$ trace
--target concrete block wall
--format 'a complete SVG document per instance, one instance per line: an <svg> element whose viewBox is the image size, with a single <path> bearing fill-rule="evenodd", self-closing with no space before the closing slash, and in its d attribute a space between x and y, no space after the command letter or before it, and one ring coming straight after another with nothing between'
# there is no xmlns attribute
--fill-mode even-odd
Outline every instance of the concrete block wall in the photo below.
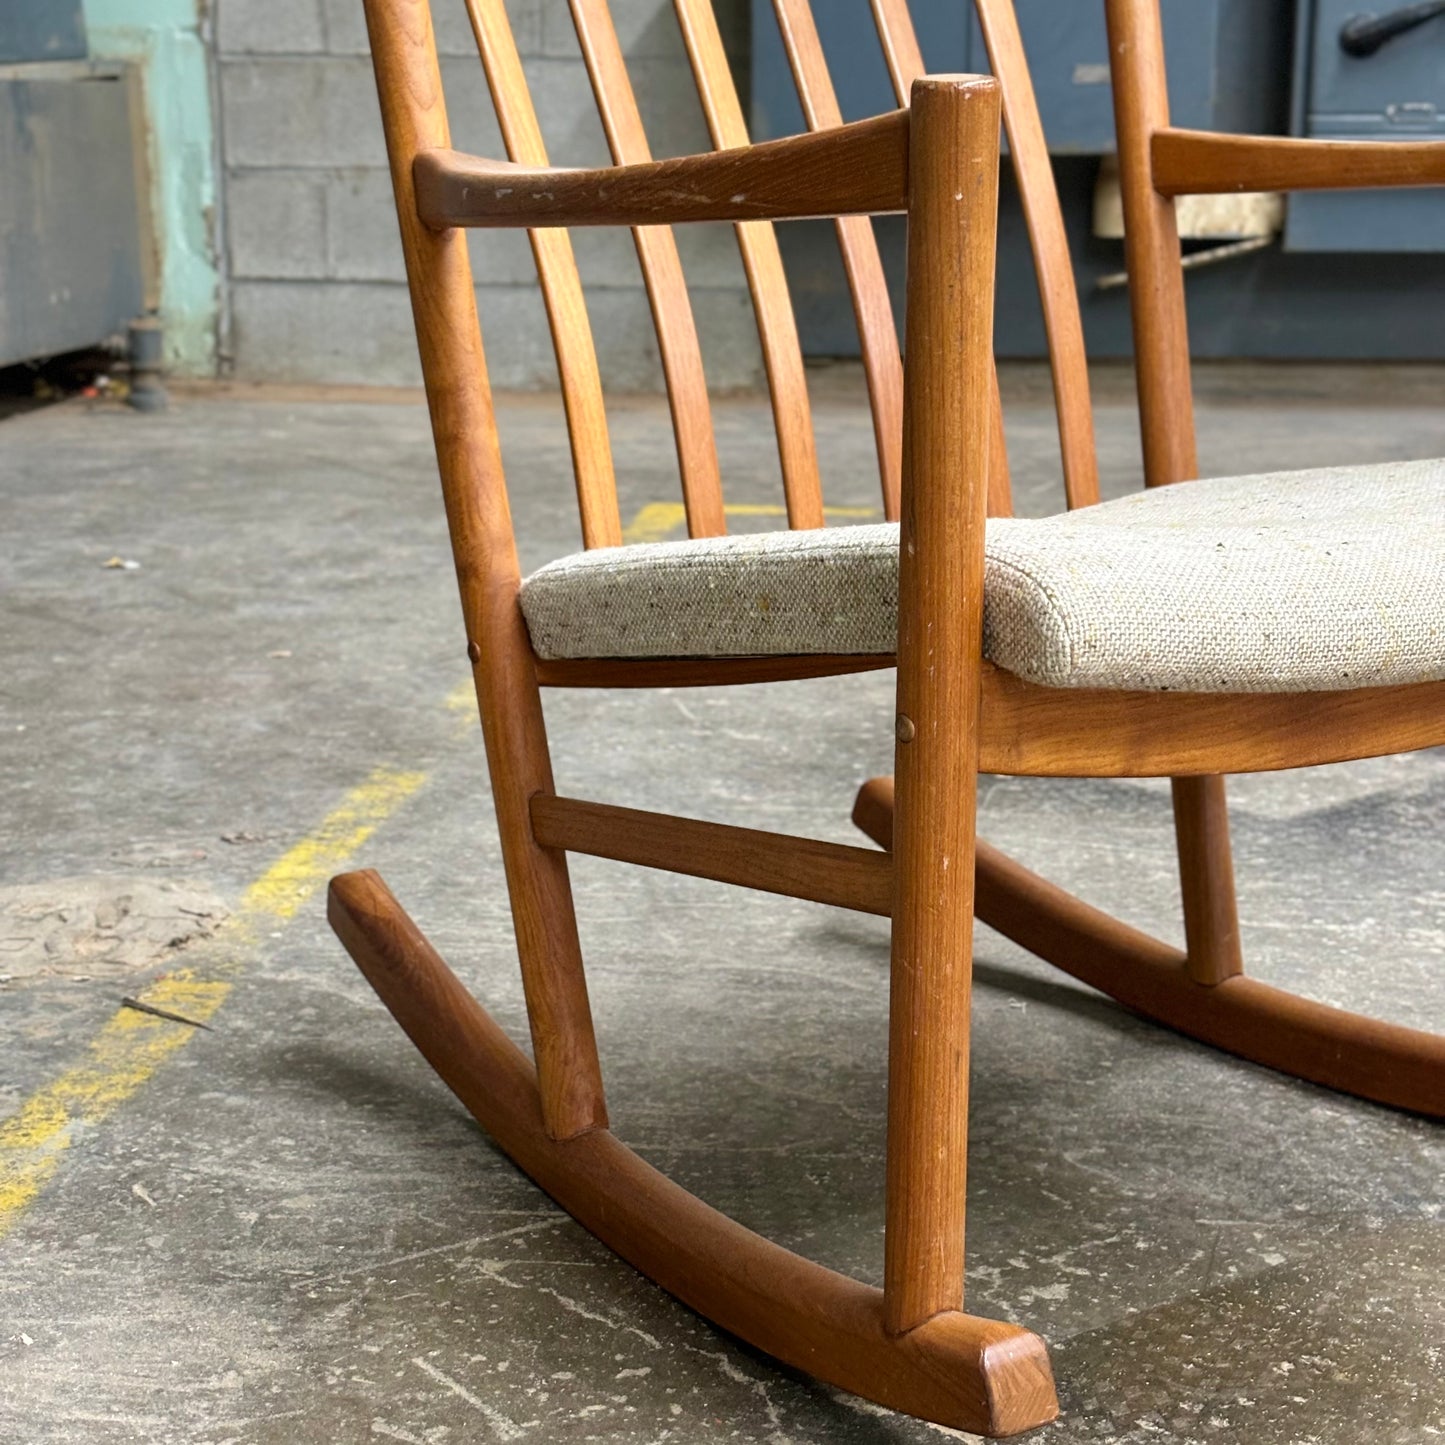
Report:
<svg viewBox="0 0 1445 1445"><path fill-rule="evenodd" d="M412 384L420 377L360 0L218 0L216 33L229 295L229 349L233 372L244 378L314 382ZM507 0L551 158L556 164L603 164L608 156L565 0ZM529 249L521 233L473 233L471 250L493 384L520 387L555 387L556 372ZM629 234L581 231L574 236L603 374L612 389L652 389L662 385L657 346ZM613 9L655 154L679 154L707 147L707 135L669 0L614 0ZM755 386L762 374L754 320L731 229L708 226L681 231L678 238L694 302L711 386ZM432 0L456 146L499 157L504 153L462 0ZM746 46L747 0L718 0L719 17L735 60Z"/></svg>

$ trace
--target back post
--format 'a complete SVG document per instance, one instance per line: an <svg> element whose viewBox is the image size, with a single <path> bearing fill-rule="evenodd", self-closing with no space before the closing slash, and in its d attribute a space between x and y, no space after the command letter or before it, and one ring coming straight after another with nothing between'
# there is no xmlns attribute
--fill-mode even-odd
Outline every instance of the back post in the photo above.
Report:
<svg viewBox="0 0 1445 1445"><path fill-rule="evenodd" d="M538 1075L543 1122L552 1138L566 1138L608 1122L564 853L534 843L528 811L530 796L554 791L534 660L519 603L520 576L464 230L430 230L418 217L412 170L419 151L450 146L448 122L428 0L364 0L422 365L503 849Z"/></svg>
<svg viewBox="0 0 1445 1445"><path fill-rule="evenodd" d="M1125 232L1146 485L1153 487L1197 478L1198 468L1184 282L1174 200L1154 190L1151 137L1169 125L1165 52L1158 0L1106 0L1125 218ZM1216 985L1243 972L1242 956L1225 784L1221 776L1173 778L1172 791L1189 975L1197 984Z"/></svg>

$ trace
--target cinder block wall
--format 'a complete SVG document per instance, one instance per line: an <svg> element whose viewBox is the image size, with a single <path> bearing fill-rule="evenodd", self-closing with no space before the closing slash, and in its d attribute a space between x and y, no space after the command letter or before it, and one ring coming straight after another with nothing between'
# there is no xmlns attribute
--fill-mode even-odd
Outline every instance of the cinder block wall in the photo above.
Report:
<svg viewBox="0 0 1445 1445"><path fill-rule="evenodd" d="M217 30L231 365L244 378L313 382L411 384L420 379L360 0L218 0ZM603 163L608 156L565 0L507 0L552 160L559 164ZM557 378L529 249L520 233L473 233L471 250L493 383L501 386L552 387ZM661 385L655 338L629 234L585 231L574 235L604 376L613 389L651 389ZM662 156L706 148L706 132L669 0L614 0L613 7L654 151ZM720 387L755 385L762 375L755 326L732 234L726 227L688 228L678 239L696 307L710 385ZM432 0L456 146L490 155L504 155L462 0ZM736 59L746 42L746 0L718 0L726 39Z"/></svg>

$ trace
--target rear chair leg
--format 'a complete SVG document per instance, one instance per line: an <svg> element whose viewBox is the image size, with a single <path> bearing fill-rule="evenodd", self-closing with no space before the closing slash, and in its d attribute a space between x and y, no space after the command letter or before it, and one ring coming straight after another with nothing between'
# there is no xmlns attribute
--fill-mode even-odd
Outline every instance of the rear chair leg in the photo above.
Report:
<svg viewBox="0 0 1445 1445"><path fill-rule="evenodd" d="M1186 968L1191 980L1211 987L1244 973L1224 778L1219 776L1173 778L1172 792L1186 939Z"/></svg>
<svg viewBox="0 0 1445 1445"><path fill-rule="evenodd" d="M565 851L541 846L534 837L530 812L532 797L555 792L540 693L519 606L497 607L490 621L492 653L483 667L479 649L473 649L477 689L540 1093L542 1119L549 1137L562 1141L609 1124Z"/></svg>

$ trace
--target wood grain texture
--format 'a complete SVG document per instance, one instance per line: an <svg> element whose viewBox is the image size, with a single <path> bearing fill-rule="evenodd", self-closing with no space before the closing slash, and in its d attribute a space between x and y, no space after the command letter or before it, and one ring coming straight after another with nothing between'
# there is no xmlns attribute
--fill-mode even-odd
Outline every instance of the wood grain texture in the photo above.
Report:
<svg viewBox="0 0 1445 1445"><path fill-rule="evenodd" d="M1170 127L1155 129L1150 138L1152 186L1162 196L1265 191L1301 191L1393 187L1445 187L1445 140L1356 141L1232 135Z"/></svg>
<svg viewBox="0 0 1445 1445"><path fill-rule="evenodd" d="M885 518L897 521L900 495L902 428L902 364L894 315L872 222L865 217L839 217L835 224L852 301L871 406ZM844 123L809 0L774 0L774 9L806 121L810 131L836 129Z"/></svg>
<svg viewBox="0 0 1445 1445"><path fill-rule="evenodd" d="M773 410L789 525L793 528L816 528L824 525L822 494L810 404L793 308L774 229L764 221L744 221L737 226L738 243L754 306ZM749 137L711 0L673 0L714 147L723 150L747 148ZM874 208L845 205L831 207L833 215Z"/></svg>
<svg viewBox="0 0 1445 1445"><path fill-rule="evenodd" d="M720 471L708 393L696 325L676 243L669 227L636 227L632 232L650 305L671 412L689 537L718 536L726 532ZM621 165L647 163L652 157L607 0L570 0L573 19L614 163Z"/></svg>
<svg viewBox="0 0 1445 1445"><path fill-rule="evenodd" d="M1117 692L1039 687L985 662L982 669L983 710L980 737L980 771L991 774L1078 777L1144 777L1276 771L1445 745L1445 683L1308 694L1208 694ZM801 655L796 656L678 659L591 659L535 661L536 676L543 686L626 688L746 685L882 670L896 665L894 656Z"/></svg>
<svg viewBox="0 0 1445 1445"><path fill-rule="evenodd" d="M1445 1038L1337 1009L1238 975L1212 985L1192 979L1185 954L1064 891L981 839L976 844L976 912L979 919L1043 959L1130 1008L1178 1032L1286 1074L1395 1107L1445 1118ZM894 780L876 777L861 787L852 813L856 825L884 849L892 845Z"/></svg>
<svg viewBox="0 0 1445 1445"><path fill-rule="evenodd" d="M417 203L422 220L432 228L479 227L650 226L759 217L781 219L906 210L908 122L904 111L852 123L837 131L793 137L722 151L620 167L543 169L481 158L443 148L425 150L415 162Z"/></svg>
<svg viewBox="0 0 1445 1445"><path fill-rule="evenodd" d="M997 83L976 77L928 77L914 82L911 99L907 338L899 599L896 881L891 954L887 1176L884 1288L887 1327L901 1333L962 1304L973 898L973 848L978 749L999 128Z"/></svg>
<svg viewBox="0 0 1445 1445"><path fill-rule="evenodd" d="M792 1254L715 1211L656 1171L607 1131L599 1128L562 1143L548 1137L540 1113L536 1080L529 1062L454 976L375 874L361 871L333 880L328 907L333 927L370 983L440 1077L503 1150L584 1227L636 1268L729 1333L819 1379L877 1402L958 1429L1005 1436L1052 1420L1058 1411L1046 1351L1037 1337L1012 1325L949 1312L898 1338L884 1330L882 1293Z"/></svg>
<svg viewBox="0 0 1445 1445"><path fill-rule="evenodd" d="M533 799L531 813L534 835L539 844L883 916L892 914L893 864L872 850L563 797L539 795Z"/></svg>
<svg viewBox="0 0 1445 1445"><path fill-rule="evenodd" d="M553 790L551 768L531 649L519 603L520 577L465 236L458 231L435 232L420 221L412 185L413 160L420 150L449 146L448 128L428 4L423 0L366 0L366 13L428 402L467 635L473 648L475 680L540 1083L542 1112L549 1132L560 1138L606 1123L606 1110L564 854L538 847L532 839L528 798Z"/></svg>
<svg viewBox="0 0 1445 1445"><path fill-rule="evenodd" d="M1091 505L1099 500L1097 459L1084 332L1071 254L1050 158L1013 0L974 0L993 71L1002 88L1004 122L1033 255L1050 358L1066 498L1070 508Z"/></svg>
<svg viewBox="0 0 1445 1445"><path fill-rule="evenodd" d="M1191 694L1167 692L1117 692L1039 687L985 663L981 772L1011 775L1082 777L1150 777L1274 771L1421 749L1445 744L1445 682L1308 694Z"/></svg>
<svg viewBox="0 0 1445 1445"><path fill-rule="evenodd" d="M584 543L585 547L614 546L621 543L621 526L601 378L581 284L569 237L562 231L533 230L529 236L549 324L566 413ZM508 152L514 162L544 169L549 161L505 8L502 0L464 0Z"/></svg>

